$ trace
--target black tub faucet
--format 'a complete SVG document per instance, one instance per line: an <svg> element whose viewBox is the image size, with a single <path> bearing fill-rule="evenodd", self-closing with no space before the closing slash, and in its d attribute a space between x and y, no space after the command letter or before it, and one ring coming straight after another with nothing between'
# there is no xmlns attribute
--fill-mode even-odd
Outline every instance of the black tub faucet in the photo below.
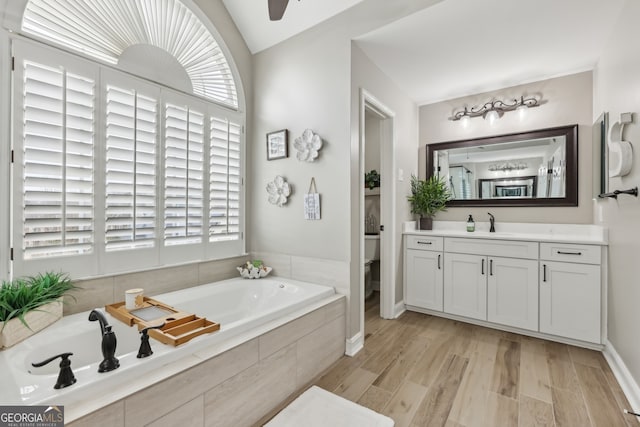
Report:
<svg viewBox="0 0 640 427"><path fill-rule="evenodd" d="M103 360L100 364L98 370L100 373L114 370L119 367L119 362L115 355L117 340L115 334L111 329L112 328L108 323L104 315L100 311L92 310L89 316L89 321L99 321L102 335L102 342L101 347L103 356Z"/></svg>
<svg viewBox="0 0 640 427"><path fill-rule="evenodd" d="M489 232L495 232L495 217L490 213L487 214L490 216L490 228Z"/></svg>

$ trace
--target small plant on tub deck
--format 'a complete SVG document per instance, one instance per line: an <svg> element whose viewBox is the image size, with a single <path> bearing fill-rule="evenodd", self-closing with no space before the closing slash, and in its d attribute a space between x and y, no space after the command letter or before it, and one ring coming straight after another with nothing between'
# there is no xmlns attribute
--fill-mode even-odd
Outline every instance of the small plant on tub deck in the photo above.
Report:
<svg viewBox="0 0 640 427"><path fill-rule="evenodd" d="M36 310L43 305L57 301L69 291L76 288L66 274L60 273L47 272L33 277L16 279L12 281L3 281L0 287L0 322L3 322L2 329L10 319L18 318L27 328L31 329L24 317L29 311Z"/></svg>
<svg viewBox="0 0 640 427"><path fill-rule="evenodd" d="M265 266L261 260L251 260L253 261L248 261L237 269L242 277L245 278L253 279L265 277L271 272L272 268Z"/></svg>
<svg viewBox="0 0 640 427"><path fill-rule="evenodd" d="M421 220L421 224L426 220L430 221L438 212L446 210L446 204L452 197L445 181L437 176L433 175L426 180L420 180L412 174L411 179L411 195L407 197L411 205L411 213L420 215ZM430 225L426 228L421 225L421 229L431 229Z"/></svg>

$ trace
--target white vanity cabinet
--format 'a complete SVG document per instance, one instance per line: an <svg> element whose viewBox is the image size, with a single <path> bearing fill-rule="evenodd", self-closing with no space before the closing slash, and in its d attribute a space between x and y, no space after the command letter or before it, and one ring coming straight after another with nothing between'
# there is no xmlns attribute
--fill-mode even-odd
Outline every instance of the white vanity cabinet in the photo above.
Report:
<svg viewBox="0 0 640 427"><path fill-rule="evenodd" d="M418 308L443 311L443 265L444 261L443 250L443 237L430 237L408 236L405 242L405 304Z"/></svg>
<svg viewBox="0 0 640 427"><path fill-rule="evenodd" d="M446 255L444 289L444 312L505 325L537 331L538 327L538 243L481 239L445 238L445 249Z"/></svg>
<svg viewBox="0 0 640 427"><path fill-rule="evenodd" d="M542 243L540 253L540 332L601 344L601 247L596 245L585 245Z"/></svg>
<svg viewBox="0 0 640 427"><path fill-rule="evenodd" d="M493 233L486 231L464 233L461 229L464 225L457 222L442 222L452 228L428 232L406 231L404 236L405 250L405 303L406 309L476 324L592 348L601 348L605 335L606 308L603 304L603 297L606 293L606 264L607 254L606 229L598 226L570 224L526 224L502 225L504 231Z"/></svg>
<svg viewBox="0 0 640 427"><path fill-rule="evenodd" d="M487 320L487 300L486 257L475 255L455 253L447 253L445 264L444 297L444 312L482 320Z"/></svg>

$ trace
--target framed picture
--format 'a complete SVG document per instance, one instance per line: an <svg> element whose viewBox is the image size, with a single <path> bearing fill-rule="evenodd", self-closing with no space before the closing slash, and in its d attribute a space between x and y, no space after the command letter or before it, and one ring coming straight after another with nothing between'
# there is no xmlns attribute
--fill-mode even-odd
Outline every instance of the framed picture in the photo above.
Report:
<svg viewBox="0 0 640 427"><path fill-rule="evenodd" d="M267 134L267 160L271 160L284 158L288 157L288 129L276 131Z"/></svg>

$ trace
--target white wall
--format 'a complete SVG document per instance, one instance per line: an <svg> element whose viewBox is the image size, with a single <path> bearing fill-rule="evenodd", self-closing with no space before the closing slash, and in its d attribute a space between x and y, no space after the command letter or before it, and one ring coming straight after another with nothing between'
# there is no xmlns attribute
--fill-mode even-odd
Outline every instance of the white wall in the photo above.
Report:
<svg viewBox="0 0 640 427"><path fill-rule="evenodd" d="M396 291L394 301L398 302L402 301L402 286L403 282L402 267L402 223L411 218L409 207L406 197L410 192L409 179L410 174L417 171L417 160L415 154L417 150L417 107L382 71L377 68L358 46L354 42L352 52L352 71L351 94L352 98L351 117L351 128L352 150L357 150L358 145L359 103L359 90L364 89L396 114L394 119L395 163L394 176L383 176L382 180L391 181L395 195L395 200L387 198L382 203L390 203L394 208L394 217L396 233L391 243L395 249L391 265L395 268L394 282ZM360 229L355 225L359 218L352 214L352 233ZM399 169L403 169L404 181L399 180ZM352 199L352 207L356 206L357 200ZM352 260L357 256L353 250ZM352 195L356 191L352 186ZM352 171L356 167L352 164Z"/></svg>
<svg viewBox="0 0 640 427"><path fill-rule="evenodd" d="M610 199L599 201L595 210L596 223L601 219L603 224L609 228L609 277L608 300L608 338L635 379L636 384L640 383L640 337L638 333L640 322L640 311L638 307L640 300L640 265L637 260L640 249L640 198L620 196L618 200ZM634 42L640 39L640 28L637 24L637 19L640 15L640 3L636 0L628 0L612 35L608 41L594 73L594 120L602 111L609 111L610 126L620 119L620 114L626 112L634 112L634 123L625 130L624 138L632 142L634 151L634 164L630 174L622 178L614 178L609 181L609 190L632 188L640 184L640 54Z"/></svg>
<svg viewBox="0 0 640 427"><path fill-rule="evenodd" d="M578 194L579 207L554 207L532 208L511 207L491 208L497 222L578 223L589 224L593 220L591 171L592 165L591 133L592 119L592 72L584 72L576 74L542 81L423 106L419 110L420 141L419 162L421 176L425 177L426 153L425 145L435 143L498 135L559 126L578 124ZM481 118L472 118L465 129L460 122L447 120L451 115L465 106L470 108L494 99L509 100L523 96L541 96L546 103L539 107L530 109L525 119L521 121L517 113L507 113L492 125ZM477 221L487 221L486 208L459 207L437 214L436 220L464 221L470 213Z"/></svg>
<svg viewBox="0 0 640 427"><path fill-rule="evenodd" d="M440 0L366 0L341 14L256 55L254 59L254 135L248 149L253 153L248 170L248 186L253 189L248 203L252 212L248 228L250 251L257 253L277 253L339 262L337 268L347 273L340 279L349 298L350 321L347 336L351 337L362 329L358 318L360 251L358 243L362 233L358 212L356 195L363 180L359 171L355 174L353 159L357 152L358 117L356 112L359 95L356 84L352 82L351 39L438 2ZM307 128L311 128L323 138L325 144L316 163L304 163L296 160L292 141ZM285 128L291 132L289 159L266 161L265 133ZM288 204L281 208L268 204L264 187L277 175L283 175L293 186L293 193ZM304 221L301 196L307 191L311 177L315 178L321 201L322 220L318 221ZM396 100L398 95L388 79L383 80L375 70L371 77L384 93ZM411 150L411 165L415 164L415 150ZM416 138L403 140L407 144L414 144Z"/></svg>

